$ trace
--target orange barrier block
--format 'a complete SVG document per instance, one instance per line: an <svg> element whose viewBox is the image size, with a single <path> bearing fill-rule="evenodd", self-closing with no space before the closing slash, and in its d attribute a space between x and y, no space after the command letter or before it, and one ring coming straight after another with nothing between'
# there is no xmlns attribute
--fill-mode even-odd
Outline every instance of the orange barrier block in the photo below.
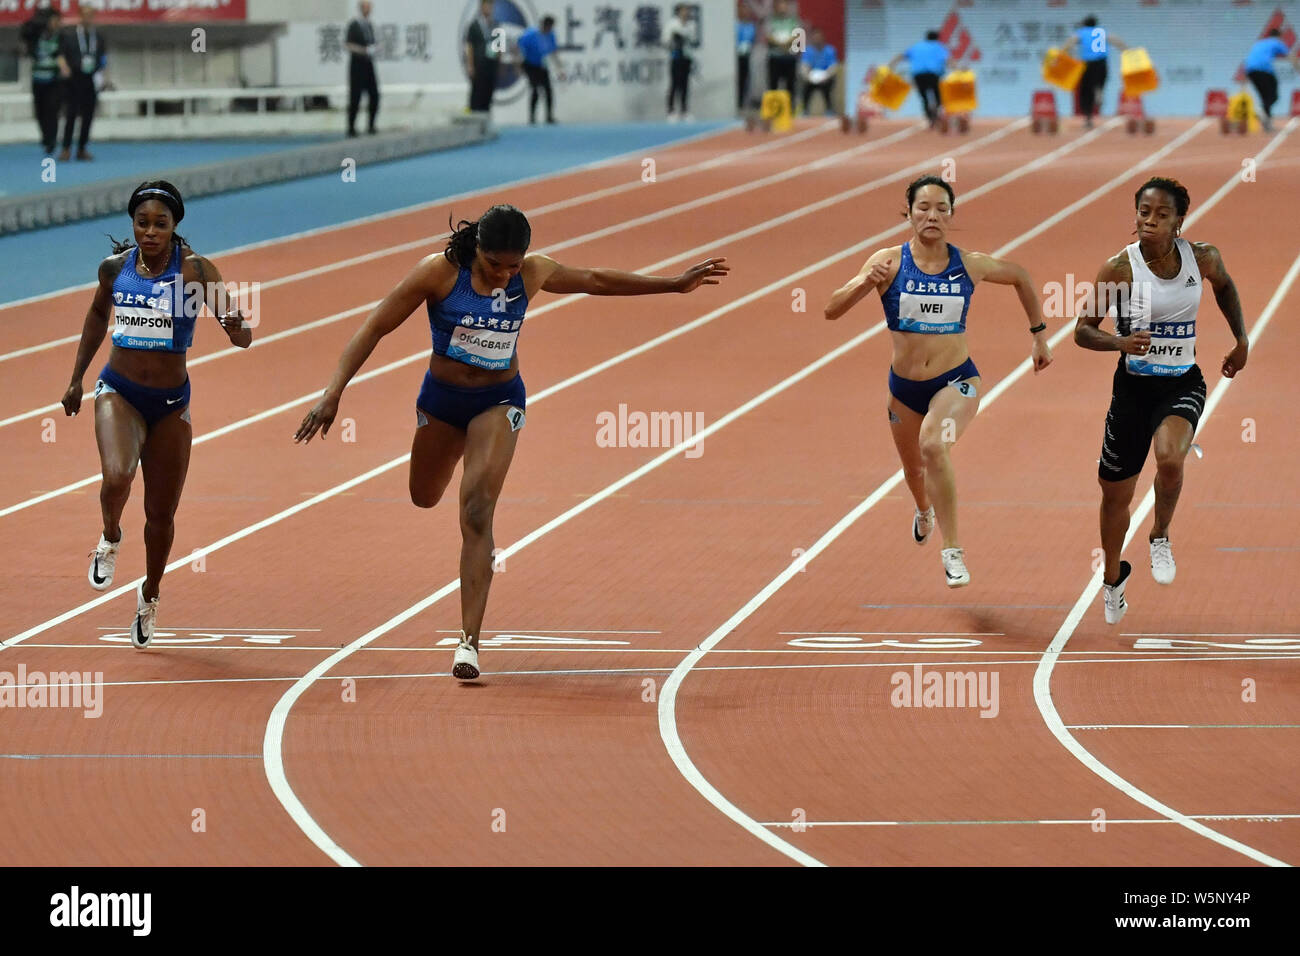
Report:
<svg viewBox="0 0 1300 956"><path fill-rule="evenodd" d="M1056 48L1048 50L1042 66L1042 76L1045 81L1068 92L1074 92L1085 69L1083 62Z"/></svg>
<svg viewBox="0 0 1300 956"><path fill-rule="evenodd" d="M888 110L896 110L902 105L911 91L911 84L887 66L879 66L871 81L869 92L871 99Z"/></svg>
<svg viewBox="0 0 1300 956"><path fill-rule="evenodd" d="M977 107L976 83L974 70L957 70L949 73L939 83L940 100L944 109L948 114L961 114L974 112Z"/></svg>
<svg viewBox="0 0 1300 956"><path fill-rule="evenodd" d="M1123 51L1121 59L1121 70L1124 94L1130 97L1138 97L1159 87L1159 79L1145 48L1130 48Z"/></svg>

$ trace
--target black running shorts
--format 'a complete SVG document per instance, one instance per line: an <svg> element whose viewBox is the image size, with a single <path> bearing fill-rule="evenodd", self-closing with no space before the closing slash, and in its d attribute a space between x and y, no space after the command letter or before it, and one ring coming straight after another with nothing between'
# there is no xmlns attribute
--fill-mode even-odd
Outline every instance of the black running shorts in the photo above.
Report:
<svg viewBox="0 0 1300 956"><path fill-rule="evenodd" d="M1166 417L1177 416L1188 420L1195 430L1205 405L1206 385L1200 369L1196 365L1180 376L1168 378L1133 375L1124 370L1122 357L1114 375L1112 400L1106 418L1098 475L1102 480L1121 481L1141 473L1156 430Z"/></svg>

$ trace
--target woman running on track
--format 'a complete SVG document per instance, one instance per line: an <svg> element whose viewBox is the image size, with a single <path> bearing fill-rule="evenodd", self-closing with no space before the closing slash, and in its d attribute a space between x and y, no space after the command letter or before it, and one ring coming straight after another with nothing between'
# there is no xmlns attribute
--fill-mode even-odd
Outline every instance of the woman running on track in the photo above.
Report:
<svg viewBox="0 0 1300 956"><path fill-rule="evenodd" d="M528 255L532 229L523 213L511 205L494 205L476 222L460 221L444 252L425 257L375 309L347 345L322 399L307 413L293 439L308 442L319 429L324 436L337 415L341 393L383 337L401 325L422 302L427 307L434 349L416 403L417 424L410 457L409 490L414 505L430 509L439 502L462 455L465 461L459 497L462 544L460 567L463 631L453 659L452 675L461 680L477 680L479 637L492 575L492 518L525 418L525 390L515 349L528 305L540 291L597 295L634 295L692 291L702 285L715 285L729 270L722 258L711 258L674 277L656 277L612 270L566 267L541 254Z"/></svg>
<svg viewBox="0 0 1300 956"><path fill-rule="evenodd" d="M161 582L174 537L174 519L188 467L192 433L189 409L190 387L185 358L202 304L209 306L233 345L246 349L252 343L252 330L233 304L228 314L226 290L216 266L192 250L174 230L185 214L182 198L176 187L165 181L142 182L127 201L136 243L113 241L113 253L99 264L99 283L85 320L71 380L62 400L66 415L77 415L82 403L84 375L107 332L110 316L117 317L108 362L99 375L95 390L95 428L103 475L100 496L103 530L88 571L89 582L97 591L111 587L122 533L119 522L138 465L144 468L146 578L137 590L137 612L131 628L131 642L138 648L147 647L153 637Z"/></svg>
<svg viewBox="0 0 1300 956"><path fill-rule="evenodd" d="M1176 570L1169 539L1169 528L1182 486L1183 464L1205 403L1207 385L1195 360L1197 313L1204 284L1209 284L1237 342L1220 367L1223 376L1231 378L1246 365L1249 347L1237 291L1215 246L1191 242L1178 236L1190 203L1187 190L1176 180L1155 176L1138 189L1135 198L1138 239L1104 264L1097 277L1094 303L1076 322L1075 343L1090 350L1122 352L1113 379L1113 393L1106 420L1098 472L1102 494L1100 528L1105 557L1103 600L1106 623L1117 624L1127 611L1125 588L1132 566L1120 558L1130 519L1129 509L1139 475L1154 440L1156 462L1154 519L1148 542L1152 575L1159 584L1172 584ZM1099 322L1114 309L1118 335L1101 331Z"/></svg>
<svg viewBox="0 0 1300 956"><path fill-rule="evenodd" d="M1032 358L1036 373L1052 361L1037 293L1025 269L982 253L964 252L946 242L956 198L950 185L937 176L923 176L907 188L908 215L914 234L908 243L875 251L852 280L835 292L825 309L826 319L838 319L873 289L878 288L893 342L893 359L889 376L889 420L908 486L916 502L911 535L919 545L927 540L936 517L945 542L941 555L948 587L963 587L971 581L958 538L955 477L948 450L978 412L981 378L969 355L965 334L966 318L975 285L982 280L1015 286L1033 333Z"/></svg>

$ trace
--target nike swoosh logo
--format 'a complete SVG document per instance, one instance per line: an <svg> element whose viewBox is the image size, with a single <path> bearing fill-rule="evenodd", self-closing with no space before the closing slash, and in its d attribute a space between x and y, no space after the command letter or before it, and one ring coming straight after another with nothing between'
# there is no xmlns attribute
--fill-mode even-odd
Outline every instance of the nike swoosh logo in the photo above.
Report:
<svg viewBox="0 0 1300 956"><path fill-rule="evenodd" d="M96 585L105 583L106 578L102 577L98 572L98 558L96 557L94 561L93 578Z"/></svg>
<svg viewBox="0 0 1300 956"><path fill-rule="evenodd" d="M505 300L507 303L515 301L523 297L521 294L512 298L508 296Z"/></svg>
<svg viewBox="0 0 1300 956"><path fill-rule="evenodd" d="M181 397L176 399L171 399L165 400L165 404L170 405L176 404L183 400Z"/></svg>
<svg viewBox="0 0 1300 956"><path fill-rule="evenodd" d="M952 281L956 279L961 277L964 273L959 272L959 273L947 277L947 281Z"/></svg>
<svg viewBox="0 0 1300 956"><path fill-rule="evenodd" d="M961 379L954 379L947 382L947 385L953 385L961 383Z"/></svg>

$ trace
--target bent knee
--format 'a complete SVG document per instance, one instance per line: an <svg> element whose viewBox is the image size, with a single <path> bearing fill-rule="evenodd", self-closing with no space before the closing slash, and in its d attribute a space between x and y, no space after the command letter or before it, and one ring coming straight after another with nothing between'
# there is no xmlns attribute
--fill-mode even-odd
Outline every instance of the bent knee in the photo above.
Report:
<svg viewBox="0 0 1300 956"><path fill-rule="evenodd" d="M490 532L496 501L493 496L481 493L471 493L466 496L461 505L460 520L463 531L470 534L483 535Z"/></svg>
<svg viewBox="0 0 1300 956"><path fill-rule="evenodd" d="M102 483L104 491L112 496L124 496L129 493L135 474L134 469L128 470L113 468L106 468L103 472Z"/></svg>
<svg viewBox="0 0 1300 956"><path fill-rule="evenodd" d="M424 509L431 509L437 505L443 496L442 490L416 487L412 485L409 490L412 503L417 507Z"/></svg>
<svg viewBox="0 0 1300 956"><path fill-rule="evenodd" d="M937 431L930 433L923 432L920 436L919 441L920 452L923 462L929 464L943 460L948 453L951 443L944 441L941 434Z"/></svg>

